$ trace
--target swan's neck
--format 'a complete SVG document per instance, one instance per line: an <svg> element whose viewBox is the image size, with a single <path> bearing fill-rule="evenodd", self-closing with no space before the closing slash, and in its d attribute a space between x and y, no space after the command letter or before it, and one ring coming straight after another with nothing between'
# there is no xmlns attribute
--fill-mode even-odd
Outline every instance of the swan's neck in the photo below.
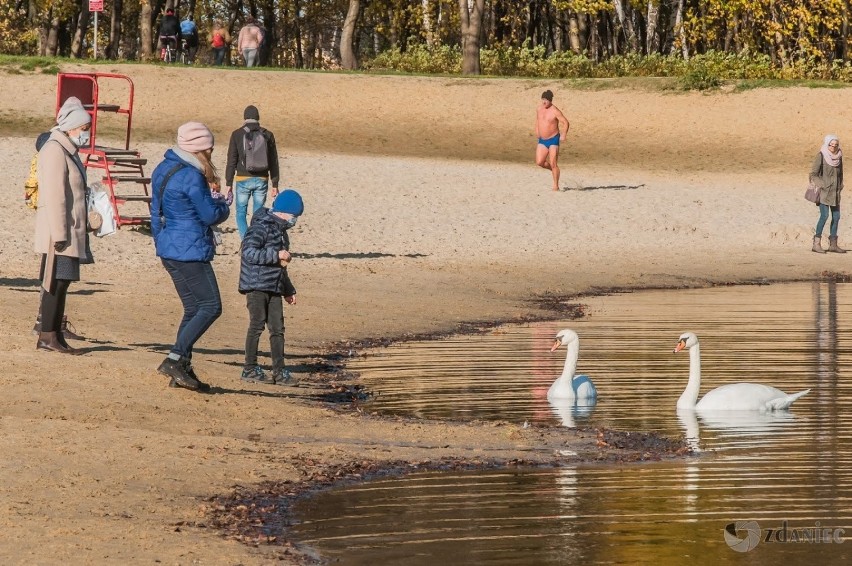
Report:
<svg viewBox="0 0 852 566"><path fill-rule="evenodd" d="M555 382L553 388L558 390L560 398L571 398L575 397L576 393L573 386L573 380L577 365L579 354L579 341L575 340L567 346L567 352L562 374Z"/></svg>
<svg viewBox="0 0 852 566"><path fill-rule="evenodd" d="M690 361L690 370L688 383L684 391L677 402L677 409L690 409L695 408L700 389L700 346L697 344L689 349Z"/></svg>

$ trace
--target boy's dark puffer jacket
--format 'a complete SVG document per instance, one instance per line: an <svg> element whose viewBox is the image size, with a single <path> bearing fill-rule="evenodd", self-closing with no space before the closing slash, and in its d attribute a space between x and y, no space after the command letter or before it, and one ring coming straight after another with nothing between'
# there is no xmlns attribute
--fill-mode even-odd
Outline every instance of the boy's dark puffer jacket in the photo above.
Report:
<svg viewBox="0 0 852 566"><path fill-rule="evenodd" d="M280 220L267 208L260 208L254 215L242 243L241 255L242 259L239 280L239 292L244 294L250 291L263 291L287 297L295 294L296 291L288 275L286 267L281 266L278 254L281 250L289 250L289 237Z"/></svg>

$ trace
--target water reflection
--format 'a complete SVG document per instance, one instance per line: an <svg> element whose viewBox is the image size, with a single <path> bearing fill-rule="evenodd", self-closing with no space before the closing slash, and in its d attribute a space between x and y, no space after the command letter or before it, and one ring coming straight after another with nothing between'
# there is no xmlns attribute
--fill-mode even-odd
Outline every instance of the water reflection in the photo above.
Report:
<svg viewBox="0 0 852 566"><path fill-rule="evenodd" d="M478 418L649 431L688 438L704 452L700 459L635 466L582 466L563 469L416 475L327 492L293 509L300 520L293 533L341 564L561 564L760 564L778 562L791 566L850 563L852 544L761 544L747 555L732 551L724 541L723 528L732 521L755 521L763 528L823 526L852 533L852 350L852 286L834 283L805 284L643 293L590 300L590 318L571 322L584 341L577 371L593 376L599 393L598 404L548 403L546 391L560 374L564 359L548 352L554 336L566 322L502 329L490 335L395 347L353 365L368 386L380 393L372 411L443 418ZM683 363L670 352L673 341L687 328L701 335L707 382L714 386L745 381L769 383L785 391L813 390L786 412L675 411L687 377Z"/></svg>
<svg viewBox="0 0 852 566"><path fill-rule="evenodd" d="M694 450L700 451L700 433L701 429L717 431L716 438L736 438L736 447L741 447L747 443L753 446L765 445L771 441L771 434L777 432L784 427L792 425L795 421L795 415L789 411L773 411L769 412L689 409L679 409L676 414L684 432L684 436Z"/></svg>
<svg viewBox="0 0 852 566"><path fill-rule="evenodd" d="M548 402L553 412L560 421L562 425L571 428L576 427L578 421L582 424L587 423L596 405L596 398L568 399L549 398Z"/></svg>

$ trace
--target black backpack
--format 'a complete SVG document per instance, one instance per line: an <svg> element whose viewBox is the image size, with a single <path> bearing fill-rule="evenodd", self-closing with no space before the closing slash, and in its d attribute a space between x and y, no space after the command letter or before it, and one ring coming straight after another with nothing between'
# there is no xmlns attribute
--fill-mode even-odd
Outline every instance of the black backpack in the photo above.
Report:
<svg viewBox="0 0 852 566"><path fill-rule="evenodd" d="M246 171L250 173L267 173L269 168L267 139L262 129L254 130L244 127L245 132L244 137L244 145L245 163Z"/></svg>

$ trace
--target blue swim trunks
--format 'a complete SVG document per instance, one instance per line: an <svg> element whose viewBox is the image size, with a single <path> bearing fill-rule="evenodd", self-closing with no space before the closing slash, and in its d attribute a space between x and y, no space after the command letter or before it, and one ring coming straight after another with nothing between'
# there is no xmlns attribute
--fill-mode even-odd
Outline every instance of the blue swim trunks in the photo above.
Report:
<svg viewBox="0 0 852 566"><path fill-rule="evenodd" d="M560 135L558 132L556 135L550 138L546 139L538 138L538 144L542 145L546 148L549 148L554 145L559 147L560 139Z"/></svg>

